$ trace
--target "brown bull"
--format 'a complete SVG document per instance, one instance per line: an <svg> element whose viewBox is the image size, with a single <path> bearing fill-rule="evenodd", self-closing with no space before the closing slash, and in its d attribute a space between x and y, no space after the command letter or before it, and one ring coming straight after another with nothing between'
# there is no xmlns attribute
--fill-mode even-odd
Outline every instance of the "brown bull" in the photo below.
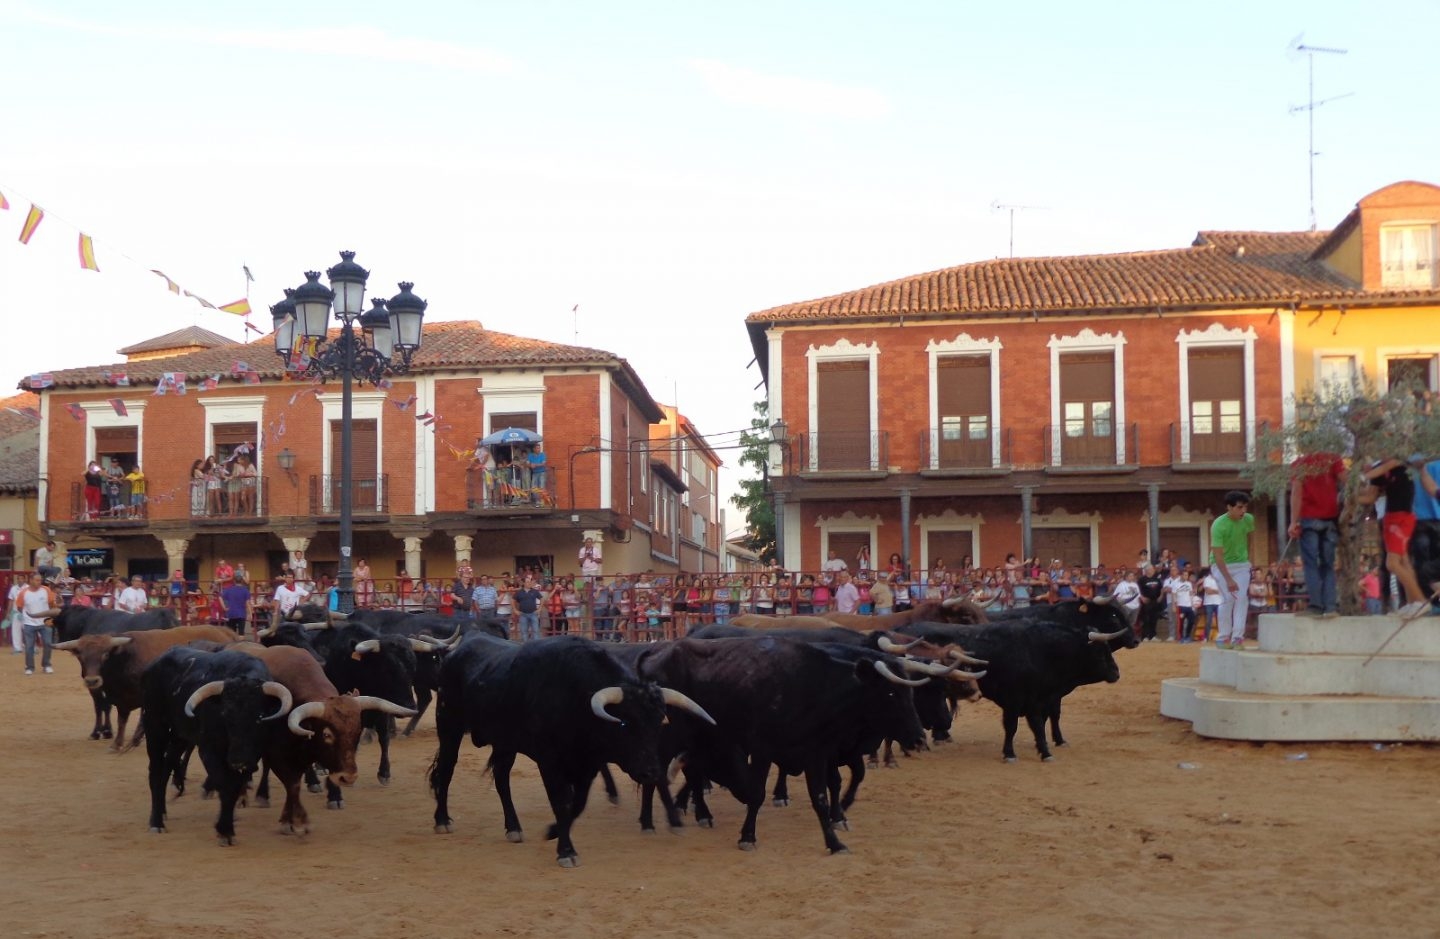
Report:
<svg viewBox="0 0 1440 939"><path fill-rule="evenodd" d="M989 622L988 618L981 607L966 599L956 597L940 601L927 600L909 609L882 615L856 614L831 611L815 615L831 623L862 631L881 630L903 632L903 627L915 622L932 622L968 625Z"/></svg>
<svg viewBox="0 0 1440 939"><path fill-rule="evenodd" d="M118 728L110 748L114 752L125 752L135 747L142 740L143 726L138 721L134 738L127 743L123 742L130 713L142 707L143 695L140 679L146 667L170 648L199 640L227 644L236 641L234 631L217 626L185 626L172 628L128 631L113 635L88 635L54 645L55 650L69 651L80 661L82 678L88 690L103 691L108 702L114 705L118 713Z"/></svg>
<svg viewBox="0 0 1440 939"><path fill-rule="evenodd" d="M413 716L415 711L377 697L341 694L308 651L289 646L268 647L242 641L235 648L264 662L272 678L289 689L294 703L284 728L274 728L264 746L263 759L286 789L286 800L280 819L281 833L304 834L308 832L308 814L300 800L301 780L306 767L317 763L328 770L332 781L345 787L354 783L358 774L355 758L361 732L361 714L368 709L403 717Z"/></svg>

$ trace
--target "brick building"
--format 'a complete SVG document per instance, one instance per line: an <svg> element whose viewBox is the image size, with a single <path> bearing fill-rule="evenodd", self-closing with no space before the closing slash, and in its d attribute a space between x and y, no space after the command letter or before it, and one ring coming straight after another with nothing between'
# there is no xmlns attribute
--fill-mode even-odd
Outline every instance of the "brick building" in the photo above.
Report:
<svg viewBox="0 0 1440 939"><path fill-rule="evenodd" d="M701 527L679 514L695 464L674 469L646 458L652 436L667 436L676 418L655 402L630 364L613 353L497 333L473 321L428 323L411 371L385 388L357 387L353 396L355 558L367 560L377 583L400 576L447 578L467 559L477 572L505 573L529 565L561 573L578 571L577 554L586 533L604 543L606 570L718 569L722 537L716 499L688 499L689 506L707 514ZM51 372L52 385L40 391L40 524L53 532L83 573L86 567L161 578L182 567L190 580L208 581L219 558L245 565L255 579L268 579L298 551L304 552L312 577L334 572L337 565L340 385L287 380L271 339L196 349L186 333L187 352L145 346L143 360ZM145 476L148 511L129 515L87 512L82 476L90 462L114 456L124 471L139 465ZM476 467L471 453L478 439L507 426L528 429L542 436L549 463L543 487L506 474L506 457L525 462L523 449L493 448L502 465L490 477ZM253 486L211 492L191 481L192 464L208 454L230 465L254 465ZM713 494L715 457L706 447L671 446L673 452L710 468L700 475Z"/></svg>
<svg viewBox="0 0 1440 939"><path fill-rule="evenodd" d="M746 325L768 387L769 416L784 423L785 443L771 448L781 560L790 569L817 569L832 549L848 560L865 544L879 563L896 551L919 570L971 556L978 565L999 566L1009 554L1083 565L1133 565L1141 548L1168 547L1187 559L1208 558L1208 529L1227 489L1245 486L1239 469L1255 457L1257 436L1289 414L1295 392L1332 368L1364 369L1374 378L1421 377L1436 389L1435 357L1440 351L1440 293L1434 276L1440 187L1400 182L1367 196L1334 232L1201 232L1189 247L1112 255L1004 259L967 264L751 314ZM1257 504L1259 559L1273 558L1281 547L1285 506Z"/></svg>

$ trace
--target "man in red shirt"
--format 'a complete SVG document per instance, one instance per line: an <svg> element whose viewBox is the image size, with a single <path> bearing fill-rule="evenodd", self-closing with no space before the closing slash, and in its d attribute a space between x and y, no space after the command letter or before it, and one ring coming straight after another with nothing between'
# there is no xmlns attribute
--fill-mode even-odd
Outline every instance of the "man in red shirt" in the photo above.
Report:
<svg viewBox="0 0 1440 939"><path fill-rule="evenodd" d="M1300 616L1332 618L1338 616L1335 557L1338 534L1339 499L1345 472L1343 461L1335 453L1319 452L1299 457L1291 463L1292 483L1290 503L1291 523L1287 532L1290 539L1299 538L1308 605Z"/></svg>

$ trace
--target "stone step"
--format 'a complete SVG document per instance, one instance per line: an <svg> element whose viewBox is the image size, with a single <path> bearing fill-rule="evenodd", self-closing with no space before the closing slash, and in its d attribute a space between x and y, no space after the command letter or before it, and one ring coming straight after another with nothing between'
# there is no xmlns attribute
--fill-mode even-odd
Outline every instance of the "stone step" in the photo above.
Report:
<svg viewBox="0 0 1440 939"><path fill-rule="evenodd" d="M1291 654L1334 654L1367 656L1378 649L1401 625L1397 616L1352 616L1326 620L1295 616L1291 614L1263 614L1259 624L1259 645L1262 651ZM1385 649L1385 655L1402 656L1440 657L1440 617L1426 617L1411 621Z"/></svg>
<svg viewBox="0 0 1440 939"><path fill-rule="evenodd" d="M1162 681L1161 712L1163 716L1190 721L1197 735L1222 739L1269 741L1322 741L1429 742L1440 741L1440 697L1420 698L1416 697L1336 695L1269 695L1246 692L1194 678L1176 678Z"/></svg>
<svg viewBox="0 0 1440 939"><path fill-rule="evenodd" d="M1240 651L1206 648L1201 651L1199 678L1204 683L1232 687L1241 692L1284 695L1372 695L1415 698L1440 697L1440 657L1400 656L1385 654L1377 656L1366 665L1367 655L1314 654L1308 655L1283 654L1251 649Z"/></svg>

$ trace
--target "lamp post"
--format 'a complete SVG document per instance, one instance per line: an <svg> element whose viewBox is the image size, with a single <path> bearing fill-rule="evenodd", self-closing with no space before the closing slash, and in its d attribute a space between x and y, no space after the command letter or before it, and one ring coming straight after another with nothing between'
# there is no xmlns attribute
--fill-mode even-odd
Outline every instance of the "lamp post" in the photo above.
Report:
<svg viewBox="0 0 1440 939"><path fill-rule="evenodd" d="M399 294L389 300L373 300L370 311L364 311L364 292L369 273L353 261L354 252L341 251L342 261L325 272L331 286L321 285L319 272L306 272L306 283L286 293L286 298L272 307L276 351L292 375L320 380L338 376L342 383L338 587L340 611L347 614L354 609L352 556L353 520L352 383L380 384L387 375L406 373L419 346L426 303L411 292L413 284L402 281ZM340 334L329 342L331 306L341 322Z"/></svg>

